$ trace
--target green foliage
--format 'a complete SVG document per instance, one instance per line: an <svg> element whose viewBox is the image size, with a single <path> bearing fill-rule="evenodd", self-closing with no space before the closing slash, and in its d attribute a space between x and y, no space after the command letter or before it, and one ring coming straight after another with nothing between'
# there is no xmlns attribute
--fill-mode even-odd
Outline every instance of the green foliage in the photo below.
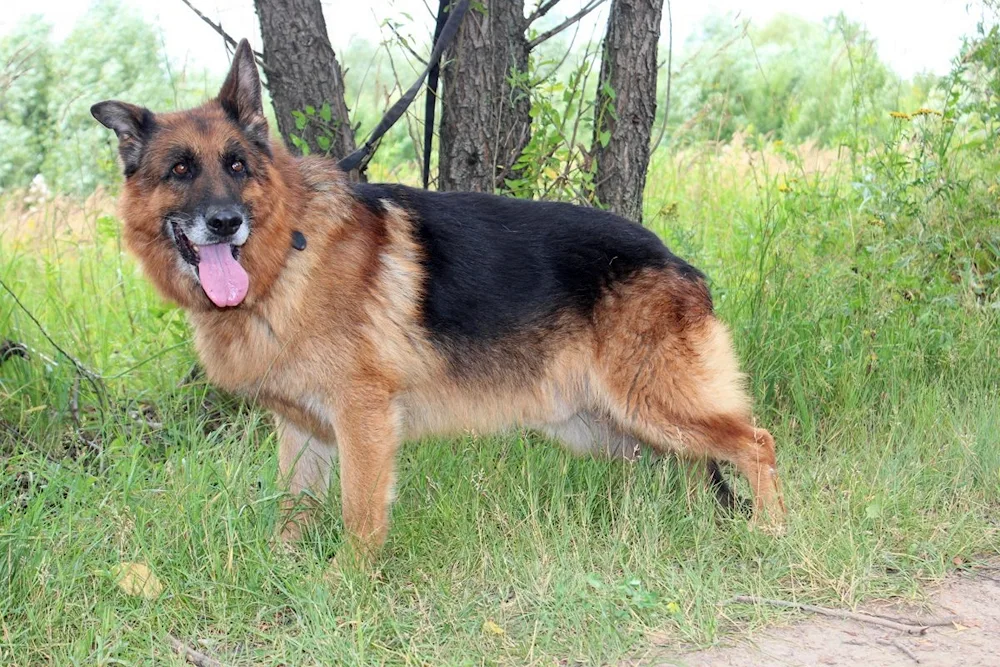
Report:
<svg viewBox="0 0 1000 667"><path fill-rule="evenodd" d="M175 72L162 48L159 34L135 11L114 0L100 0L91 7L62 43L53 43L48 26L35 17L27 20L0 45L0 64L25 52L32 54L22 67L23 72L2 95L13 104L0 112L0 136L6 149L0 157L0 188L24 186L39 172L56 189L86 194L97 185L117 181L114 135L97 123L88 112L94 102L111 98L137 102L154 109L169 109L197 103L209 96L206 79L190 80L185 72Z"/></svg>
<svg viewBox="0 0 1000 667"><path fill-rule="evenodd" d="M296 110L292 112L295 122L296 129L299 134L291 133L289 138L292 144L304 155L309 155L311 151L310 144L300 136L308 127L315 137L316 143L323 155L330 155L330 151L335 139L335 135L341 122L332 118L331 105L326 101L318 108L308 104L304 110Z"/></svg>
<svg viewBox="0 0 1000 667"><path fill-rule="evenodd" d="M524 198L553 199L585 203L593 200L595 164L591 159L587 146L593 133L592 97L594 60L585 53L566 79L538 74L546 69L551 73L557 65L556 61L529 62L529 69L537 74L518 73L512 74L512 89L530 97L531 137L504 181L511 195Z"/></svg>
<svg viewBox="0 0 1000 667"><path fill-rule="evenodd" d="M0 189L16 185L26 185L34 175L40 172L44 156L46 138L51 130L49 95L53 86L53 56L50 45L50 27L37 17L31 17L18 25L13 33L0 40L0 112L0 146L4 147L0 159Z"/></svg>
<svg viewBox="0 0 1000 667"><path fill-rule="evenodd" d="M781 14L762 27L737 23L730 16L709 17L700 33L691 38L676 61L682 63L673 80L671 123L677 142L696 142L706 140L727 141L737 132L765 134L791 143L815 139L826 145L846 143L860 131L886 125L880 114L881 110L920 93L902 82L878 59L874 42L860 26L841 15L818 24Z"/></svg>

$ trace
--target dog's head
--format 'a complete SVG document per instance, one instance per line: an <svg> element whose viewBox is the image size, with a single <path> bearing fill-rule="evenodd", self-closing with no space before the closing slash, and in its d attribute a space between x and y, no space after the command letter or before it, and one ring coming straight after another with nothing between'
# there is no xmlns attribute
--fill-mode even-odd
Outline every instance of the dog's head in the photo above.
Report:
<svg viewBox="0 0 1000 667"><path fill-rule="evenodd" d="M126 182L121 199L127 244L142 262L148 274L165 295L188 309L232 308L251 301L266 290L287 247L290 230L282 227L286 217L278 212L285 198L278 161L289 159L282 145L271 145L263 111L260 81L252 50L245 39L236 50L231 68L217 98L200 107L182 112L157 114L139 106L119 101L103 101L90 108L94 117L116 133Z"/></svg>

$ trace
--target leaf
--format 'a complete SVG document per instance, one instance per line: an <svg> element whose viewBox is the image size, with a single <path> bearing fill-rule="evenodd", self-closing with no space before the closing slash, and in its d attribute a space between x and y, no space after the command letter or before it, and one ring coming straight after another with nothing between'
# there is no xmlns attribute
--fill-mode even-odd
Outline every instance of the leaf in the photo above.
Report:
<svg viewBox="0 0 1000 667"><path fill-rule="evenodd" d="M322 120L328 124L331 120L332 116L332 112L329 103L324 103L321 107L319 113Z"/></svg>
<svg viewBox="0 0 1000 667"><path fill-rule="evenodd" d="M294 146L301 152L303 156L308 156L310 153L310 149L308 143L294 133L290 133L289 138Z"/></svg>
<svg viewBox="0 0 1000 667"><path fill-rule="evenodd" d="M487 619L483 624L483 633L490 634L496 636L502 636L505 634L505 630L498 624L491 620Z"/></svg>
<svg viewBox="0 0 1000 667"><path fill-rule="evenodd" d="M320 136L315 137L317 144L321 150L325 152L329 151L331 144L330 139L326 136Z"/></svg>
<svg viewBox="0 0 1000 667"><path fill-rule="evenodd" d="M99 216L96 221L97 236L103 240L111 240L117 238L119 226L117 219L112 216L104 214Z"/></svg>
<svg viewBox="0 0 1000 667"><path fill-rule="evenodd" d="M599 140L602 146L603 147L607 147L611 137L610 131L602 131L599 136Z"/></svg>
<svg viewBox="0 0 1000 667"><path fill-rule="evenodd" d="M314 106L310 105L307 105L304 110L305 110L306 115L310 116L314 116L316 114L316 110Z"/></svg>
<svg viewBox="0 0 1000 667"><path fill-rule="evenodd" d="M294 120L295 118L296 129L301 130L305 128L308 122L308 120L302 112L294 109L291 113L292 113Z"/></svg>
<svg viewBox="0 0 1000 667"><path fill-rule="evenodd" d="M154 599L160 595L164 588L162 584L146 564L141 563L123 562L112 568L111 573L115 578L118 585L127 595L136 596L141 596L147 599Z"/></svg>

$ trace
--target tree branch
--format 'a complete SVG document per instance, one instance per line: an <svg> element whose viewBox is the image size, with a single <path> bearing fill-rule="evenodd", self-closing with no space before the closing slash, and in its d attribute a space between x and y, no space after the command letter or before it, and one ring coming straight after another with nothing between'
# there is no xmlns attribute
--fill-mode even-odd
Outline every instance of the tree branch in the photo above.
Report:
<svg viewBox="0 0 1000 667"><path fill-rule="evenodd" d="M672 17L671 4L670 0L666 0L667 13L668 19L668 42L667 75L666 88L663 120L656 139L650 152L650 155L657 150L664 136L667 126L670 111L671 99L672 69L673 36L672 25Z"/></svg>
<svg viewBox="0 0 1000 667"><path fill-rule="evenodd" d="M221 23L215 23L187 0L180 0L189 8L204 22L209 26L223 38L226 44L232 48L236 47L238 42L222 28ZM260 52L254 51L255 58L259 66L267 72L268 69L264 61L263 55Z"/></svg>
<svg viewBox="0 0 1000 667"><path fill-rule="evenodd" d="M540 44L561 32L567 28L580 20L607 0L590 0L578 13L568 18L563 22L555 27L539 35L528 43L528 51L532 50Z"/></svg>
<svg viewBox="0 0 1000 667"><path fill-rule="evenodd" d="M539 5L533 13L527 18L526 23L530 25L532 23L536 20L544 16L557 4L562 0L548 0L548 2L540 2Z"/></svg>
<svg viewBox="0 0 1000 667"><path fill-rule="evenodd" d="M387 20L385 23L396 37L398 42L405 50L409 52L411 56L417 60L422 66L427 67L427 61L412 48L409 43L398 31L394 24Z"/></svg>
<svg viewBox="0 0 1000 667"><path fill-rule="evenodd" d="M188 662L198 667L222 667L222 663L199 651L192 649L186 644L171 634L168 634L166 638L168 643L174 651Z"/></svg>
<svg viewBox="0 0 1000 667"><path fill-rule="evenodd" d="M59 346L34 315L21 301L16 294L4 281L0 279L0 287L9 294L19 308L29 317L52 347L72 364L78 374L83 377L91 385L103 408L106 395L103 376L91 370L75 357Z"/></svg>

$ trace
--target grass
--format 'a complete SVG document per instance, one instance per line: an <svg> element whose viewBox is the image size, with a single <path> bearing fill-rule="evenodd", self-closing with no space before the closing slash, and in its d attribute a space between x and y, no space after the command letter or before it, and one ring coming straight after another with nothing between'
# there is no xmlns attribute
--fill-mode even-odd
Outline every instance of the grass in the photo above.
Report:
<svg viewBox="0 0 1000 667"><path fill-rule="evenodd" d="M182 313L161 303L120 248L117 224L104 201L71 211L50 205L25 214L9 199L0 226L0 275L63 348L108 379L105 408L6 293L0 296L0 333L31 345L31 359L11 359L0 368L0 662L11 664L181 664L165 643L167 633L193 641L227 664L494 664L606 663L651 651L651 645L712 644L733 631L749 631L780 618L782 611L721 604L743 593L837 605L893 596L919 598L924 584L1000 551L1000 413L996 410L1000 375L997 200L969 163L959 186L908 208L898 195L871 208L851 186L853 170L839 157L805 162L786 152L743 150L655 156L647 194L647 222L677 250L711 275L719 313L731 325L751 381L759 418L775 434L790 520L786 535L777 539L717 513L710 496L690 497L674 463L647 459L631 465L573 458L532 433L416 442L403 450L392 532L373 577L352 572L330 577L327 564L342 542L337 505L297 552L276 547L271 539L278 498L274 439L265 415L196 383L179 386L194 361ZM121 562L145 562L166 588L156 600L125 595L109 572ZM100 446L100 457L77 433Z"/></svg>

